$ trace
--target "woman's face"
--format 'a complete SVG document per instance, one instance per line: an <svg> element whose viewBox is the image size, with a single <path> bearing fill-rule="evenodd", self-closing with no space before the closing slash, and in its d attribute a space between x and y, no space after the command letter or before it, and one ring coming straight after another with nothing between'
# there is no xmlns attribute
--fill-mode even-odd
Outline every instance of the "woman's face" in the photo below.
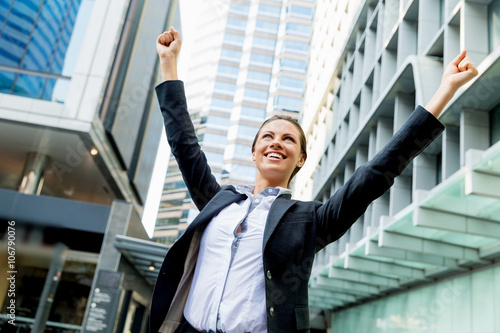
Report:
<svg viewBox="0 0 500 333"><path fill-rule="evenodd" d="M252 158L256 163L257 171L257 176L268 178L268 179L281 182L284 178L287 184L289 178L296 167L301 167L305 161L305 155L301 151L299 130L289 121L279 119L270 122L263 126L257 138L252 156Z"/></svg>

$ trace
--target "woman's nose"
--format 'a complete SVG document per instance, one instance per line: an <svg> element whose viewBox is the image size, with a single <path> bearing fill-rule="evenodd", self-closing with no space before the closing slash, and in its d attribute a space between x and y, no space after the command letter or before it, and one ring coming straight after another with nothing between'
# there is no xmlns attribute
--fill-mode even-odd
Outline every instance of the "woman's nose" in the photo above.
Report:
<svg viewBox="0 0 500 333"><path fill-rule="evenodd" d="M280 141L276 139L275 140L274 139L272 143L271 141L270 147L278 147L282 148L282 145Z"/></svg>

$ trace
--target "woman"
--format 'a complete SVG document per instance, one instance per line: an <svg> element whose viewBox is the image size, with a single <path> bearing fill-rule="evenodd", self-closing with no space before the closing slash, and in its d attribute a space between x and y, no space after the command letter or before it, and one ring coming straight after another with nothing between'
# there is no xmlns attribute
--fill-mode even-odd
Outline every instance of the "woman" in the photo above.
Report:
<svg viewBox="0 0 500 333"><path fill-rule="evenodd" d="M252 148L252 156L257 168L255 186L219 186L212 174L198 143L187 109L182 81L177 80L176 60L180 50L181 40L178 32L172 28L158 37L156 46L160 59L162 82L156 88L169 142L192 198L200 213L168 252L160 271L153 296L150 321L151 332L309 332L308 282L315 253L344 234L373 201L387 191L409 162L443 131L444 126L436 119L459 87L474 77L478 71L464 51L446 67L440 87L425 109L419 106L385 147L370 161L356 170L350 179L325 203L290 200L291 192L287 187L291 179L304 163L307 157L304 133L293 119L272 118L264 123L257 133Z"/></svg>

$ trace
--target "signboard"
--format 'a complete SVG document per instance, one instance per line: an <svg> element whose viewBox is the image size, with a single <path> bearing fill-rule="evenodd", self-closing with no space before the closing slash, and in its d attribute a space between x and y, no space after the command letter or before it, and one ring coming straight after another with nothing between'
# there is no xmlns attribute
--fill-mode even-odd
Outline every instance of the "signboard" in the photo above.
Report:
<svg viewBox="0 0 500 333"><path fill-rule="evenodd" d="M122 290L119 288L122 280L123 273L101 270L98 273L94 289L91 295L89 311L84 326L83 333L98 332L111 332L113 331Z"/></svg>

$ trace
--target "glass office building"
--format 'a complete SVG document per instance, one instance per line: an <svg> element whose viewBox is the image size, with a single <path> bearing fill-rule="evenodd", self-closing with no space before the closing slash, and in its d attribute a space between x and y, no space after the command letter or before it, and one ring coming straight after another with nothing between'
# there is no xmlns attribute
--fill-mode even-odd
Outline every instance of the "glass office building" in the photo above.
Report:
<svg viewBox="0 0 500 333"><path fill-rule="evenodd" d="M275 114L287 114L297 119L301 109L311 31L314 2L305 0L279 1L252 0L220 2L216 6L208 2L203 4L202 15L199 20L200 27L190 60L189 76L185 83L189 110L204 152L215 176L223 184L245 184L254 183L256 172L251 156L251 144L260 124L267 118ZM160 242L172 243L197 213L185 187L175 159L171 157L168 168L154 236Z"/></svg>

